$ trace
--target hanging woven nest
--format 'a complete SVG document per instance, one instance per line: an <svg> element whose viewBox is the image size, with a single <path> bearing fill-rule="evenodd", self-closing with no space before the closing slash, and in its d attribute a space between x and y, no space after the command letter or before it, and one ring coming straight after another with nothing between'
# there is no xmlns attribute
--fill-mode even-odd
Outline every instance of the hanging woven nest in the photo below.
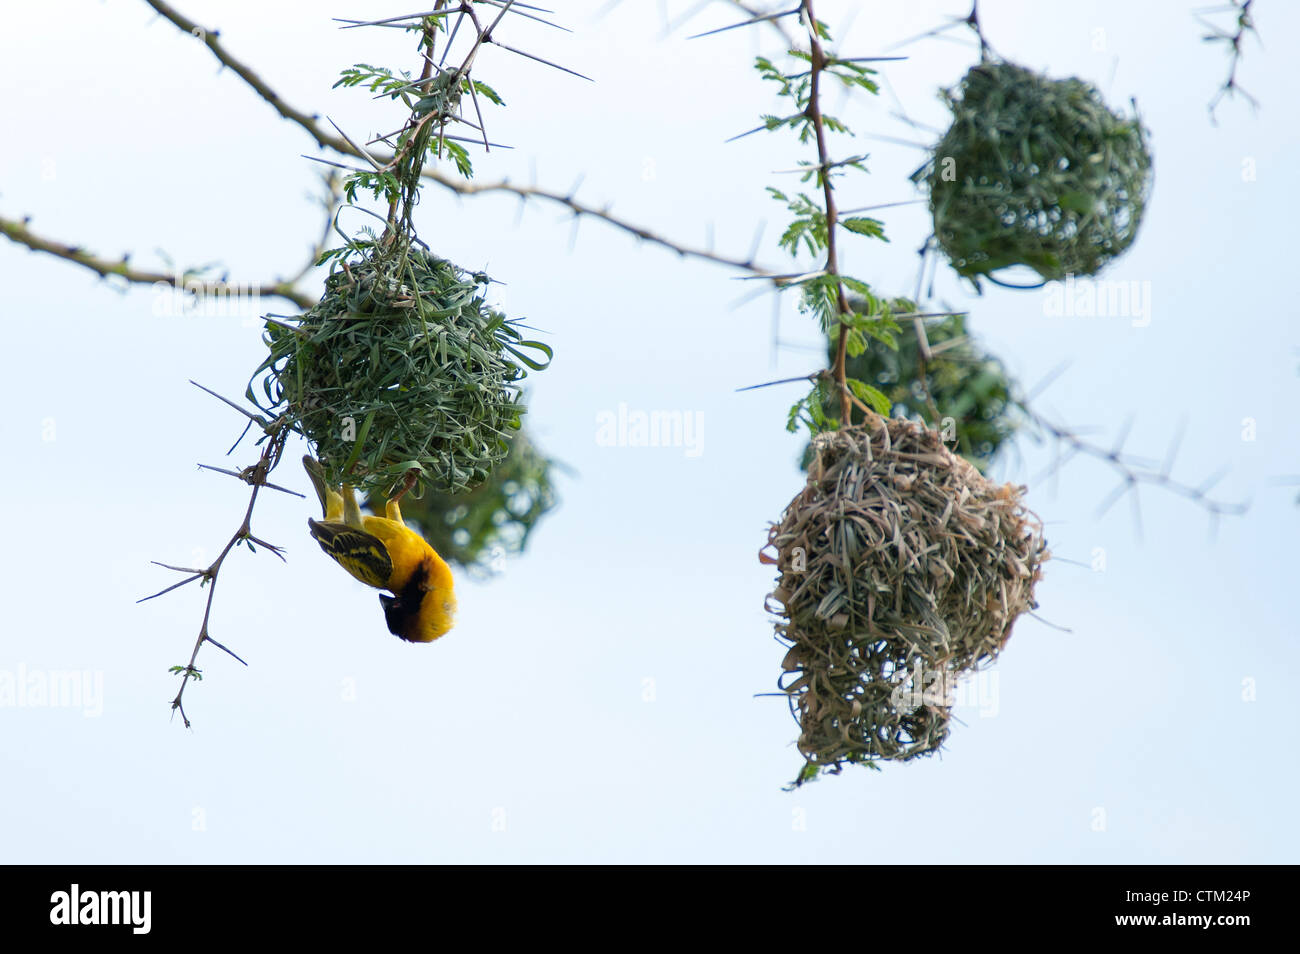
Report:
<svg viewBox="0 0 1300 954"><path fill-rule="evenodd" d="M1028 265L1050 282L1069 275L1093 275L1134 241L1150 191L1153 166L1142 123L1110 111L1094 86L1075 78L1053 80L1010 63L986 62L971 68L956 90L943 93L953 115L952 125L934 150L933 159L912 176L928 185L935 238L957 272L973 280L1009 266Z"/></svg>
<svg viewBox="0 0 1300 954"><path fill-rule="evenodd" d="M942 444L937 433L909 420L874 418L867 424L817 435L806 485L769 533L780 575L773 597L777 636L789 645L781 687L788 695L801 731L797 745L806 762L797 783L846 764L908 759L936 752L948 735L952 687L959 676L998 656L1020 614L1035 606L1033 592L1046 552L1040 523L1022 506L1023 487L994 484Z"/></svg>
<svg viewBox="0 0 1300 954"><path fill-rule="evenodd" d="M550 358L546 345L523 340L511 321L484 303L487 275L470 274L414 245L405 249L353 243L327 279L322 300L303 315L297 327L269 323L265 338L270 354L254 376L267 372L261 386L273 409L288 409L292 426L313 443L333 482L346 479L369 492L382 493L414 469L440 493L463 493L483 483L508 453L509 439L521 425L520 383L527 368L543 368L519 349L537 349Z"/></svg>

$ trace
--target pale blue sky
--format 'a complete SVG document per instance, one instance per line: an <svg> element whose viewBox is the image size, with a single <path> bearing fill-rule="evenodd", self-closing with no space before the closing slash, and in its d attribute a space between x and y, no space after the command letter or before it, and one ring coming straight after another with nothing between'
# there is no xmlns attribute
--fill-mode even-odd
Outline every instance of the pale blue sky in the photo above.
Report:
<svg viewBox="0 0 1300 954"><path fill-rule="evenodd" d="M1227 100L1211 125L1205 107L1228 68L1222 51L1201 42L1190 4L985 2L981 9L994 47L1023 65L1096 81L1116 107L1137 96L1156 156L1155 194L1136 246L1103 277L1151 284L1151 321L1050 316L1045 291L968 293L945 266L937 288L1028 387L1068 360L1039 409L1109 441L1134 414L1127 450L1158 459L1185 422L1175 475L1194 484L1227 466L1220 495L1254 502L1209 540L1204 512L1167 492L1143 490L1141 538L1127 502L1096 516L1116 477L1087 459L1030 486L1054 554L1088 564L1101 547L1105 571L1054 562L1039 589L1040 615L1070 633L1024 618L941 757L825 779L792 794L780 790L801 764L785 702L771 698L782 657L762 605L773 575L756 560L767 529L802 483L783 417L797 390L734 388L813 370L813 351L773 348L770 298L732 307L752 287L721 267L682 261L588 220L573 232L561 210L494 197L462 202L431 189L419 209L420 234L440 253L504 282L503 305L545 332L557 359L532 382L531 433L575 471L527 554L490 583L460 582L457 627L434 645L406 645L387 634L374 592L340 574L305 532L315 503L274 494L257 508L255 533L287 548L287 566L267 554L233 556L221 576L212 632L251 663L247 670L208 646L199 658L208 678L186 692L193 731L169 719L173 665L188 659L205 595L193 587L139 606L133 601L174 581L148 561L207 562L241 519L246 488L193 465L251 463L249 447L223 460L241 422L186 380L237 396L264 353L256 324L240 317L159 315L151 288L117 293L74 266L0 242L8 366L0 387L10 539L0 552L5 587L0 672L90 671L103 711L1 704L0 860L28 862L698 861L911 862L1294 862L1296 644L1294 491L1269 481L1299 471L1297 312L1281 279L1292 274L1288 217L1298 206L1294 4L1262 0L1240 79L1262 106ZM74 3L73 29L34 6L9 9L0 38L0 216L32 215L35 230L149 267L216 261L250 282L296 271L318 230L311 141L142 2ZM743 256L766 220L760 259L779 267L780 210L762 191L806 156L788 136L722 142L776 107L748 64L777 48L770 30L684 40L733 16L720 6L664 38L657 4L629 1L601 20L595 3L557 4L574 35L510 24L511 42L595 76L593 85L490 49L479 68L511 106L487 118L493 139L518 147L478 158L478 175L566 188L585 175L579 196L674 238ZM355 138L396 128L393 114L356 91L330 91L339 69L358 61L404 62L396 31L338 31L327 17L410 13L401 7L185 2L184 13L211 26L293 104L330 115ZM917 138L891 111L939 126L946 114L936 96L974 61L968 46L927 41L885 72L894 96L830 103L858 132ZM871 56L968 8L965 3L842 4L817 5L841 36L845 53ZM848 244L845 265L887 294L911 294L928 216L915 204L881 212L893 242ZM596 420L620 407L697 414L700 450L602 446ZM871 151L870 174L844 186L847 207L908 199L921 151L864 136L837 149ZM1026 441L1000 478L1031 482L1051 455ZM785 301L781 337L810 344L817 335ZM306 477L291 463L276 478L306 492Z"/></svg>

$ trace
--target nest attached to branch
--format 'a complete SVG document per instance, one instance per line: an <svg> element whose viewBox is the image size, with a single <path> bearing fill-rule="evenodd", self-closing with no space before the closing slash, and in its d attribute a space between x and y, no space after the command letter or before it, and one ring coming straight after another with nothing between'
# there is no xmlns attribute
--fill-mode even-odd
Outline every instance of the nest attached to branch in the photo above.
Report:
<svg viewBox="0 0 1300 954"><path fill-rule="evenodd" d="M254 377L268 371L261 385L272 407L288 407L293 427L314 444L333 481L347 480L368 491L383 493L414 469L439 493L463 493L483 483L508 453L509 439L521 424L520 382L527 368L544 368L518 349L547 347L524 340L508 319L485 304L482 292L490 280L483 274L470 274L418 247L353 243L327 279L323 298L303 315L297 327L269 323L265 340L271 352Z"/></svg>
<svg viewBox="0 0 1300 954"><path fill-rule="evenodd" d="M972 280L1012 265L1028 265L1048 281L1063 279L1067 274L1093 275L1134 241L1151 188L1152 161L1141 122L1110 111L1094 86L1076 78L1053 80L1010 63L986 62L972 68L960 82L960 94L943 93L953 115L952 125L934 150L932 159L912 177L928 184L935 237L956 271Z"/></svg>
<svg viewBox="0 0 1300 954"><path fill-rule="evenodd" d="M817 435L806 485L769 532L781 575L772 597L778 604L776 632L789 646L781 682L802 731L797 744L807 763L796 782L807 781L823 769L838 771L843 764L908 759L936 752L947 737L954 681L1000 653L1019 614L1035 606L1032 593L1047 555L1040 523L1022 506L1023 487L994 484L942 444L937 433L908 420L873 417L867 424Z"/></svg>

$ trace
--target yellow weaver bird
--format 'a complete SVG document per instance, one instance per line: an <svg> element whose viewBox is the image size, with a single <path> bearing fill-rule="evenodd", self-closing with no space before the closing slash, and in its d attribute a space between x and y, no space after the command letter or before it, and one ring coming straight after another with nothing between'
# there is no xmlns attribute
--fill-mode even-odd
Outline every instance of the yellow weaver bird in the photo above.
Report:
<svg viewBox="0 0 1300 954"><path fill-rule="evenodd" d="M403 523L398 502L410 484L386 503L386 517L362 515L351 485L343 484L340 492L327 485L322 464L306 455L302 461L321 502L324 518L321 522L309 518L309 532L325 552L356 579L372 587L390 590L394 595L379 595L389 631L409 642L430 642L445 634L452 627L456 604L451 571L447 564L423 538Z"/></svg>

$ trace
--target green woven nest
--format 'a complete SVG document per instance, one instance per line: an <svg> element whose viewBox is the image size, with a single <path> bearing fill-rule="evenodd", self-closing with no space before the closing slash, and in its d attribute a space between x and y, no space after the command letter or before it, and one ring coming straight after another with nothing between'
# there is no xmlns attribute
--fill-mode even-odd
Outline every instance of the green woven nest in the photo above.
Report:
<svg viewBox="0 0 1300 954"><path fill-rule="evenodd" d="M937 751L947 736L951 709L946 694L934 699L928 682L936 677L948 685L1001 652L1019 615L1034 605L1033 590L1047 555L1039 522L1023 508L1021 487L995 485L941 443L936 433L907 420L874 418L870 424L818 435L806 485L769 533L780 576L774 593L777 637L789 644L781 682L801 730L797 746L807 762L797 781L805 781L824 769L839 771L843 764L910 759Z"/></svg>
<svg viewBox="0 0 1300 954"><path fill-rule="evenodd" d="M944 95L954 117L951 127L935 148L932 160L912 177L928 184L935 237L956 271L972 280L1012 265L1028 265L1046 280L1061 280L1068 274L1093 275L1134 241L1149 195L1153 166L1142 123L1111 112L1094 86L1076 78L1052 80L1012 64L989 62L973 67L960 83L960 97L948 90Z"/></svg>
<svg viewBox="0 0 1300 954"><path fill-rule="evenodd" d="M550 356L546 345L523 340L511 321L485 304L482 292L489 280L483 273L472 275L418 248L376 255L372 246L355 245L328 277L322 300L303 315L296 329L269 323L265 340L271 352L257 373L268 371L262 386L274 409L287 408L294 427L313 443L332 480L348 479L369 492L384 493L411 469L418 470L436 492L463 493L484 482L508 453L508 438L520 427L520 384L527 368L545 367L518 350L533 347Z"/></svg>

